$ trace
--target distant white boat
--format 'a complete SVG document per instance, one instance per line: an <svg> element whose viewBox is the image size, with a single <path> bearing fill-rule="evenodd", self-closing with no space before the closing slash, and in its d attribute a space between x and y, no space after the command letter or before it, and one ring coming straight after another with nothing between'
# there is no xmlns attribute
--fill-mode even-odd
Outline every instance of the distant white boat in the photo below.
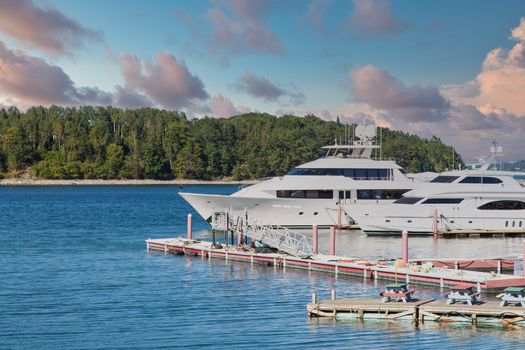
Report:
<svg viewBox="0 0 525 350"><path fill-rule="evenodd" d="M374 143L376 131L375 127L357 126L355 133L359 140L342 145L338 144L323 147L327 152L325 157L298 166L286 175L265 180L229 195L186 193L179 193L203 218L211 223L215 217L227 212L234 216L247 216L261 224L291 227L310 227L315 224L322 228L338 224L339 206L341 206L341 225L347 225L355 223L350 214L353 207L365 204L381 205L391 203L416 186L418 182L406 177L402 172L402 168L393 161L372 159L372 150L380 150L380 146Z"/></svg>
<svg viewBox="0 0 525 350"><path fill-rule="evenodd" d="M405 229L412 234L433 234L435 224L439 230L487 230L496 231L525 230L525 188L520 184L525 177L525 173L492 170L488 170L489 166L502 151L501 147L494 145L491 150L492 154L484 163L474 169L450 171L439 174L432 180L407 193L390 205L384 206L379 210L373 206L358 206L347 208L351 216L359 222L360 228L368 234L384 234L399 233Z"/></svg>

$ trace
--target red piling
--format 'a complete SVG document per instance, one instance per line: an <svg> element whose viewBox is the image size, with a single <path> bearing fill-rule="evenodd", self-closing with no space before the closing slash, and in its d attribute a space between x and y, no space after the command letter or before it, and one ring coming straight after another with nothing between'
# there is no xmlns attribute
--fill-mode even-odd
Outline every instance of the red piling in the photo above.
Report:
<svg viewBox="0 0 525 350"><path fill-rule="evenodd" d="M189 213L187 219L187 238L188 240L192 240L192 215L193 214Z"/></svg>
<svg viewBox="0 0 525 350"><path fill-rule="evenodd" d="M405 264L408 263L408 232L407 230L403 230L402 233L402 257L403 261Z"/></svg>
<svg viewBox="0 0 525 350"><path fill-rule="evenodd" d="M330 226L330 255L335 255L335 228L334 226Z"/></svg>
<svg viewBox="0 0 525 350"><path fill-rule="evenodd" d="M237 245L240 246L242 245L243 241L243 235L239 230L237 240Z"/></svg>
<svg viewBox="0 0 525 350"><path fill-rule="evenodd" d="M313 254L318 254L318 230L317 225L313 225L312 228L312 248Z"/></svg>

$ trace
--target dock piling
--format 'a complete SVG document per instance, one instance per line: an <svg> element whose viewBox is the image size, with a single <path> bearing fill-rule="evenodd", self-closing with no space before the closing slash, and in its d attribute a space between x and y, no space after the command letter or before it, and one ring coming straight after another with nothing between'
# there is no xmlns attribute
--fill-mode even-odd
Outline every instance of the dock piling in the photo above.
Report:
<svg viewBox="0 0 525 350"><path fill-rule="evenodd" d="M330 250L329 254L333 256L335 255L335 228L334 226L330 226Z"/></svg>
<svg viewBox="0 0 525 350"><path fill-rule="evenodd" d="M402 233L402 257L403 261L405 264L408 263L408 232L407 230L403 230Z"/></svg>
<svg viewBox="0 0 525 350"><path fill-rule="evenodd" d="M190 212L187 217L187 238L188 240L192 240L192 215Z"/></svg>
<svg viewBox="0 0 525 350"><path fill-rule="evenodd" d="M314 255L318 254L318 230L317 225L313 225L312 228L312 249Z"/></svg>
<svg viewBox="0 0 525 350"><path fill-rule="evenodd" d="M331 289L331 300L336 300L336 291L335 289Z"/></svg>
<svg viewBox="0 0 525 350"><path fill-rule="evenodd" d="M312 294L312 304L316 304L317 303L317 299L316 294L314 291Z"/></svg>

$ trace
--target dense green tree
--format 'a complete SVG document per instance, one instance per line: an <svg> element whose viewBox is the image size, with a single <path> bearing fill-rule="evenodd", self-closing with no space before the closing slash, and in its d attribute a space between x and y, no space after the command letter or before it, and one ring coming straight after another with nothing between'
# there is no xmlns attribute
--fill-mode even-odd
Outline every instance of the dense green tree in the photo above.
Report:
<svg viewBox="0 0 525 350"><path fill-rule="evenodd" d="M248 179L282 175L295 166L324 155L321 146L334 143L334 139L342 141L353 126L323 120L312 115L301 117L287 115L278 117L263 113L250 113L225 119L207 118L188 120L184 113L148 108L126 110L110 107L98 107L86 106L77 108L54 106L47 108L38 106L30 108L24 113L15 108L0 109L0 175L18 176L22 170L41 178L60 179L93 178L142 178L165 179L178 178L217 179L221 178ZM438 138L424 139L402 132L385 129L380 132L383 143L382 153L376 153L375 157L395 158L408 172L429 171L441 171L452 168L453 163L460 164L461 160L452 147L443 144Z"/></svg>

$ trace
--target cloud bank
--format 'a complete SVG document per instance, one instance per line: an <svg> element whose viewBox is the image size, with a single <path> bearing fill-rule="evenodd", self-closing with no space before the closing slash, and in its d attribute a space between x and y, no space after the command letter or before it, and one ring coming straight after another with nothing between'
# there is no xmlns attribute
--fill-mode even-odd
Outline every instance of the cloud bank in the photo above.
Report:
<svg viewBox="0 0 525 350"><path fill-rule="evenodd" d="M0 3L0 31L23 44L55 55L60 54L71 54L77 49L86 41L100 41L102 37L101 33L96 32L83 26L76 21L54 8L49 6L44 7L40 7L30 0L2 0Z"/></svg>

